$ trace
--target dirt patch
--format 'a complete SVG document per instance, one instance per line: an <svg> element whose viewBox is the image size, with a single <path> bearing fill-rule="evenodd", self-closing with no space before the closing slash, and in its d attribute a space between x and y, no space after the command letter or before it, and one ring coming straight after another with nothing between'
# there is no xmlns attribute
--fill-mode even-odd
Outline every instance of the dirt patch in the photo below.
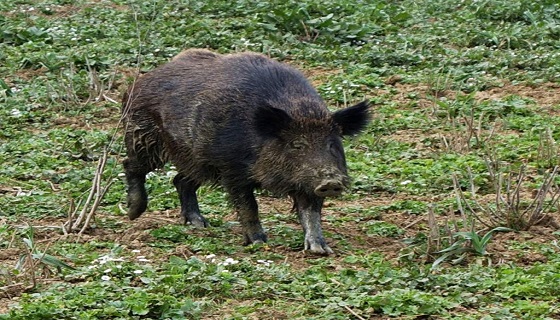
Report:
<svg viewBox="0 0 560 320"><path fill-rule="evenodd" d="M508 96L514 95L531 99L536 102L539 106L546 107L551 107L560 105L560 84L554 83L545 83L538 85L530 86L519 84L511 84L507 83L500 87L492 88L488 90L476 92L475 97L476 99L481 101L492 100L500 100Z"/></svg>
<svg viewBox="0 0 560 320"><path fill-rule="evenodd" d="M538 105L546 109L554 107L560 106L560 84L548 82L535 86L524 84L513 84L505 82L502 86L493 88L483 91L477 91L474 96L475 100L479 101L500 100L513 95L532 100ZM458 94L466 94L460 92L449 90L443 90L434 92L433 88L425 84L412 84L397 82L391 84L394 90L384 89L377 89L371 92L373 96L380 95L388 95L392 96L393 100L404 106L408 105L412 101L416 101L416 107L420 108L434 106L433 97L440 98L455 99Z"/></svg>
<svg viewBox="0 0 560 320"><path fill-rule="evenodd" d="M110 1L102 0L90 0L89 3L86 3L79 6L71 4L63 5L49 4L51 5L37 5L39 4L29 5L23 4L16 9L11 11L3 11L2 14L8 17L24 14L30 17L41 17L49 19L58 19L71 17L75 15L86 8L90 8L94 6L104 5L120 11L124 11L129 9L128 6L116 4Z"/></svg>
<svg viewBox="0 0 560 320"><path fill-rule="evenodd" d="M509 263L513 261L521 265L532 265L538 262L543 263L547 263L547 257L540 253L530 249L530 244L541 244L550 243L556 240L556 238L553 234L556 228L549 226L533 226L530 231L517 232L497 233L494 234L492 240L488 246L488 252L490 252L493 261L498 264ZM512 251L511 248L512 243L517 243L521 244L525 243L528 244L519 250Z"/></svg>
<svg viewBox="0 0 560 320"><path fill-rule="evenodd" d="M341 74L344 72L342 69L330 69L319 67L311 68L313 69L302 68L302 66L295 66L299 69L303 71L305 77L309 79L314 87L317 87L327 82L330 77Z"/></svg>
<svg viewBox="0 0 560 320"><path fill-rule="evenodd" d="M34 69L29 68L27 69L21 69L17 70L14 74L9 77L6 77L5 81L8 86L11 87L15 86L16 82L21 80L25 81L29 81L36 78L43 76L48 72L48 69L44 67L40 67L42 68Z"/></svg>

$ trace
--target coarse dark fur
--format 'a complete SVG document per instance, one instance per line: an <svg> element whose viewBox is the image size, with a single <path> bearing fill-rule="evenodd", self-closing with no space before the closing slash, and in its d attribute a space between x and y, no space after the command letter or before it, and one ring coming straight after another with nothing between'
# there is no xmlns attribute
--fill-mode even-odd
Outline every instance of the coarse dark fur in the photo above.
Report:
<svg viewBox="0 0 560 320"><path fill-rule="evenodd" d="M323 238L320 223L321 209L324 197L339 195L349 183L341 137L358 133L368 124L368 103L364 102L349 108L330 113L321 97L300 72L288 66L256 53L221 55L206 50L192 49L181 53L170 62L142 76L130 87L123 100L123 115L126 130L125 139L128 156L124 163L128 187L129 218L136 219L147 209L147 196L144 185L146 174L170 161L175 165L179 173L174 180L181 202L181 212L185 222L204 228L208 224L200 213L196 196L196 189L204 183L223 185L238 213L247 243L266 242L266 236L259 221L257 204L253 192L257 188L263 188L277 194L291 196L305 232L305 249L320 254L333 253Z"/></svg>

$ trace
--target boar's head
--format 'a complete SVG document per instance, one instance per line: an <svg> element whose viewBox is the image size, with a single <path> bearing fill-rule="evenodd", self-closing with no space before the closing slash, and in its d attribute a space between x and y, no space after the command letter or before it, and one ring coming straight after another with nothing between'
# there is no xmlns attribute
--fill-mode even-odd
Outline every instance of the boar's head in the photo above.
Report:
<svg viewBox="0 0 560 320"><path fill-rule="evenodd" d="M316 109L312 110L298 109L290 113L282 109L270 106L260 107L255 114L254 120L255 128L261 142L261 147L253 171L254 178L260 183L262 187L275 193L292 195L300 193L317 196L322 198L337 196L348 187L349 183L342 141L342 137L359 133L369 122L368 103L365 101L354 106L331 113L323 109Z"/></svg>

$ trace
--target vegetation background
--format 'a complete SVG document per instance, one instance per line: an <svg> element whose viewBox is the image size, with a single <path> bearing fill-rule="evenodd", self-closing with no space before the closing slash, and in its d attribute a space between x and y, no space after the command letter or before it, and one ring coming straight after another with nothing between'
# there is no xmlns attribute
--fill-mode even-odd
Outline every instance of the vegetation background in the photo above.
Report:
<svg viewBox="0 0 560 320"><path fill-rule="evenodd" d="M0 0L0 319L560 319L560 265L556 167L559 163L560 113L560 3L556 0L397 0L301 0ZM264 225L271 239L267 246L243 247L239 227L221 189L200 189L201 207L213 226L203 231L179 224L178 201L171 181L175 172L172 166L149 176L150 212L131 223L123 213L125 194L120 163L124 156L120 120L120 96L139 74L150 71L187 47L208 48L223 53L249 50L263 53L302 69L334 110L368 97L373 102L373 122L364 135L344 142L354 187L343 198L327 201L323 221L326 237L337 255L326 257L307 256L302 252L303 234L287 200L262 192L259 199Z"/></svg>

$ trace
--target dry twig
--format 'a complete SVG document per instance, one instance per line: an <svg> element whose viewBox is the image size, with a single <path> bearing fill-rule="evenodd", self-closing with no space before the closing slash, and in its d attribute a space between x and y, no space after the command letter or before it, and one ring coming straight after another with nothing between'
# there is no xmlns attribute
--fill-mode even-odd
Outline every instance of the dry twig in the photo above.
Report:
<svg viewBox="0 0 560 320"><path fill-rule="evenodd" d="M344 308L357 318L361 320L365 320L366 319L362 317L355 312L350 308L348 306L344 306Z"/></svg>
<svg viewBox="0 0 560 320"><path fill-rule="evenodd" d="M474 218L488 229L503 226L517 230L527 230L545 219L550 208L556 205L560 199L560 187L554 182L558 172L558 165L549 173L544 175L542 184L536 191L533 199L529 202L524 197L522 192L527 175L525 165L521 166L518 171L513 171L508 165L504 170L498 162L487 159L486 164L489 175L495 191L494 202L490 204L483 203L477 195L472 172L468 167L468 175L470 187L470 201L465 195L460 186L456 174L452 175L457 204L464 219L467 215Z"/></svg>
<svg viewBox="0 0 560 320"><path fill-rule="evenodd" d="M77 214L81 204L81 199L78 203L74 210L70 212L68 220L63 227L65 233L71 233L79 230L78 235L82 235L89 226L94 215L104 196L111 186L113 181L109 180L103 188L102 185L102 180L103 172L105 168L108 156L106 149L99 161L92 182L92 186L87 198L81 207L81 212ZM74 201L73 199L70 207L73 207Z"/></svg>

